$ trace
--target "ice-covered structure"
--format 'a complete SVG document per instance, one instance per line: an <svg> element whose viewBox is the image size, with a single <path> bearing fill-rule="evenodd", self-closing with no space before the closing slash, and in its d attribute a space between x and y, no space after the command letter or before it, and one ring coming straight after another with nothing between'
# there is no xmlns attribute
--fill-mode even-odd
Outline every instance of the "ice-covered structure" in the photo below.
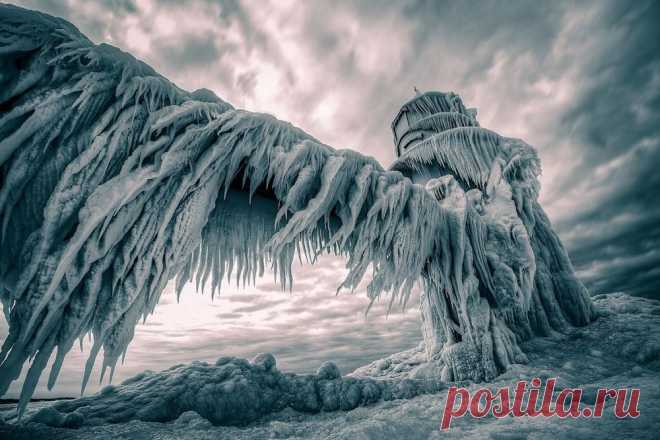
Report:
<svg viewBox="0 0 660 440"><path fill-rule="evenodd" d="M510 364L525 362L527 357L518 347L518 342L534 336L566 331L570 326L587 324L593 317L591 302L585 288L577 279L564 249L538 202L540 163L534 149L521 140L502 137L478 125L475 109L467 109L457 94L432 92L419 95L404 105L392 123L397 159L390 169L402 172L416 184L424 185L444 210L445 238L440 242L441 248L431 255L422 273L424 291L421 301L422 329L428 358L442 363L444 380L490 380Z"/></svg>
<svg viewBox="0 0 660 440"><path fill-rule="evenodd" d="M94 341L83 379L83 389L99 352L103 349L103 369L112 372L132 338L135 324L153 311L167 282L176 278L179 289L190 280L215 292L223 278L234 277L240 283L253 282L269 265L284 287L292 281L290 266L295 255L312 262L319 253L330 252L347 257L348 276L339 288L355 288L367 272L372 277L367 292L372 300L387 292L393 302L405 303L415 282L424 281L422 308L427 356L443 366L443 379L486 379L525 357L517 341L588 323L594 313L585 289L574 276L568 258L537 201L539 161L531 146L478 127L475 117L454 94L425 94L405 105L393 128L400 158L386 171L373 159L348 150L334 150L291 125L269 116L237 110L207 90L184 92L135 58L107 44L94 45L67 21L8 5L0 5L0 292L10 329L0 354L0 396L28 362L19 408L24 408L52 354L56 353L48 383L52 388L65 356L77 340L90 333Z"/></svg>

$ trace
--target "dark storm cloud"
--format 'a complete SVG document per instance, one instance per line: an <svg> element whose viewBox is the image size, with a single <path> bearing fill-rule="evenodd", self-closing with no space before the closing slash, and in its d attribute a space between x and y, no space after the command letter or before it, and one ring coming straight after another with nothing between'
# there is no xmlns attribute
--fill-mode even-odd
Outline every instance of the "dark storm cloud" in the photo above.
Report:
<svg viewBox="0 0 660 440"><path fill-rule="evenodd" d="M570 234L571 230L578 228L587 233L571 237L567 244L575 266L583 275L585 281L594 293L606 293L620 291L660 298L660 197L660 175L657 170L660 163L660 27L656 26L660 18L660 2L639 2L631 4L614 3L610 9L601 12L598 27L584 29L575 37L599 39L603 44L584 60L582 91L561 117L561 131L570 135L582 155L581 163L560 187L566 189L574 185L584 185L585 199L580 210L569 215L557 224L560 233Z"/></svg>
<svg viewBox="0 0 660 440"><path fill-rule="evenodd" d="M154 47L155 56L163 60L172 67L177 66L184 69L197 69L215 62L219 59L221 55L233 49L230 47L225 47L221 53L212 34L204 35L179 35L166 41L162 40Z"/></svg>
<svg viewBox="0 0 660 440"><path fill-rule="evenodd" d="M660 17L660 4L656 2L637 2L633 8L621 2L614 3L612 9L600 13L600 25L597 29L587 28L577 34L575 38L600 38L603 44L595 53L585 59L583 92L567 110L561 120L567 130L574 133L573 137L592 149L587 157L589 164L596 165L626 151L644 137L657 137L660 130L658 115L660 107L659 73L660 61L660 28L657 24Z"/></svg>
<svg viewBox="0 0 660 440"><path fill-rule="evenodd" d="M257 73L253 71L251 72L244 72L236 76L236 86L241 93L248 96L253 96L255 87L257 82Z"/></svg>
<svg viewBox="0 0 660 440"><path fill-rule="evenodd" d="M67 3L60 0L42 0L38 1L34 0L24 2L22 6L27 7L25 8L35 9L49 14L67 19L70 15L71 9Z"/></svg>
<svg viewBox="0 0 660 440"><path fill-rule="evenodd" d="M237 24L240 29L245 47L248 51L257 50L267 59L279 64L282 69L286 70L286 76L290 86L295 85L295 76L291 67L282 55L281 49L278 44L278 39L271 35L269 35L262 30L258 23L254 23L252 18L240 0L206 0L206 2L220 4L220 18L225 25ZM269 7L265 3L263 7Z"/></svg>
<svg viewBox="0 0 660 440"><path fill-rule="evenodd" d="M131 0L99 0L98 3L105 6L105 7L114 11L117 13L134 13L138 11L135 1Z"/></svg>
<svg viewBox="0 0 660 440"><path fill-rule="evenodd" d="M497 50L514 51L533 49L540 52L548 49L561 26L561 21L564 8L559 2L499 1L480 1L477 6L472 2L420 0L407 3L402 9L402 14L417 23L415 36L417 45L438 44L438 37L442 37L442 45L459 49L476 50L478 55L476 62L470 59L473 71L482 72L488 69ZM379 7L374 3L364 13L372 13ZM472 51L470 58L475 55Z"/></svg>

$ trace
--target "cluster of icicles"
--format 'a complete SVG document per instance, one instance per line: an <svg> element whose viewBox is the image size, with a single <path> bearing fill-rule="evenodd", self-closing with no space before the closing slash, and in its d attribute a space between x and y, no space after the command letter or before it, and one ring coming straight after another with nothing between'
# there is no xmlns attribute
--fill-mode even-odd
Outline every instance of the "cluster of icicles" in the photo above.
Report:
<svg viewBox="0 0 660 440"><path fill-rule="evenodd" d="M445 213L431 194L399 173L385 170L374 160L351 151L339 151L323 145L297 128L269 116L236 110L207 91L185 92L127 54L106 45L94 45L69 24L61 20L1 4L0 45L0 290L10 330L0 353L0 396L30 361L19 404L23 410L52 354L56 353L47 386L54 385L64 358L76 341L91 333L93 344L83 377L83 390L99 352L103 350L103 370L113 370L132 339L135 325L153 311L166 284L176 277L179 290L190 279L215 291L224 277L235 275L238 281L251 282L270 266L284 287L291 282L290 266L296 255L311 261L322 251L346 256L349 273L340 288L354 289L368 271L373 276L367 290L372 300L387 291L392 301L404 302L431 255L442 251L441 241L448 235ZM493 160L491 150L500 140L489 131L484 143L467 130L468 145L488 145L485 151L467 148L443 159L462 176L480 176L482 170L468 164ZM246 221L232 221L239 213ZM463 155L480 156L477 161Z"/></svg>

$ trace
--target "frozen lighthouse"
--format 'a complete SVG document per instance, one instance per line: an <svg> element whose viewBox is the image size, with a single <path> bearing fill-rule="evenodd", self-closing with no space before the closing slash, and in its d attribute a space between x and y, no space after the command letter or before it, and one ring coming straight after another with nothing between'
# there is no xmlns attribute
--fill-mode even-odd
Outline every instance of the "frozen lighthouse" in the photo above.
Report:
<svg viewBox="0 0 660 440"><path fill-rule="evenodd" d="M478 125L475 109L468 109L456 93L427 92L416 96L404 104L391 124L397 158L390 170L399 171L414 182L425 186L443 208L441 232L446 238L425 265L422 276L424 288L421 303L422 329L428 361L441 363L443 380L490 380L512 363L526 362L526 357L518 343L533 336L569 331L572 326L584 325L592 319L593 311L587 291L575 276L566 252L538 202L540 162L534 149L523 141L503 137Z"/></svg>

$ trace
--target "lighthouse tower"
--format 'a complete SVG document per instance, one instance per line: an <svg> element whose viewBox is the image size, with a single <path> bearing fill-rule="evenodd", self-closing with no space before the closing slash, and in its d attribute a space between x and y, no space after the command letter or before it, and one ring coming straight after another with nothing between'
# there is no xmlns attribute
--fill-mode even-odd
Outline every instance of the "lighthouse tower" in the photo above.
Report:
<svg viewBox="0 0 660 440"><path fill-rule="evenodd" d="M397 158L389 169L401 172L415 183L424 185L443 209L437 220L448 238L428 262L425 269L420 307L425 350L429 361L438 363L444 380L489 380L512 364L526 362L526 357L519 346L519 342L532 337L565 332L573 326L586 325L593 317L593 308L586 289L575 276L568 256L538 202L540 162L534 148L519 139L507 138L480 126L476 119L476 110L466 108L459 96L453 93L429 92L420 94L404 104L391 124Z"/></svg>

